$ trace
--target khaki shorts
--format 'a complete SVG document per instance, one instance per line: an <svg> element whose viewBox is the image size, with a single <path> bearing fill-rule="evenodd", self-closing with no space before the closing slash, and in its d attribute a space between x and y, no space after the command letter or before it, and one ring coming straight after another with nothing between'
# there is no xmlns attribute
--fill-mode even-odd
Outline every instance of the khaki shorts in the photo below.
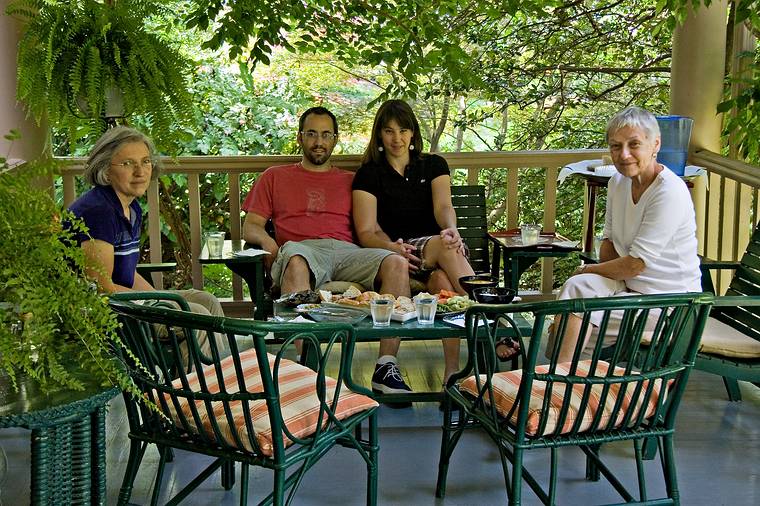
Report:
<svg viewBox="0 0 760 506"><path fill-rule="evenodd" d="M376 248L362 248L354 244L334 239L313 239L296 242L290 241L280 247L277 257L272 266L271 273L273 281L276 286L281 286L285 267L293 256L301 256L306 260L312 275L313 287L318 287L327 282L334 281L347 281L360 284L367 290L374 290L374 283L382 261L388 256L395 253L389 250Z"/></svg>

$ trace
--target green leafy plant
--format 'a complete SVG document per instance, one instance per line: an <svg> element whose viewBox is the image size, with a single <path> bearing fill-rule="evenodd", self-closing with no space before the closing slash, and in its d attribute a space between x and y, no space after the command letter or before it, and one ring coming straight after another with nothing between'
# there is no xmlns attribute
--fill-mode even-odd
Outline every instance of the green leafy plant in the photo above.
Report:
<svg viewBox="0 0 760 506"><path fill-rule="evenodd" d="M113 346L121 347L121 341L115 332L117 321L108 306L106 297L98 294L84 276L85 259L81 249L72 239L75 232L86 230L84 224L74 219L72 215L55 204L49 192L35 184L52 174L53 167L49 164L26 164L11 170L5 160L0 160L0 262L0 367L15 384L17 374L22 372L38 381L45 392L61 388L81 390L83 386L79 379L84 375L102 380L104 384L114 384L133 393L137 393L130 379L113 359ZM71 229L63 226L64 221L72 222Z"/></svg>
<svg viewBox="0 0 760 506"><path fill-rule="evenodd" d="M88 119L89 130L96 134L104 130L108 120L133 114L146 115L150 133L162 147L170 151L185 134L183 128L192 122L192 99L187 82L192 63L145 24L147 20L164 9L161 2L151 0L13 0L6 10L7 14L17 16L27 21L26 29L20 41L18 55L18 82L17 95L38 122L45 117L55 126L66 129L73 140L83 135L81 129L84 118Z"/></svg>

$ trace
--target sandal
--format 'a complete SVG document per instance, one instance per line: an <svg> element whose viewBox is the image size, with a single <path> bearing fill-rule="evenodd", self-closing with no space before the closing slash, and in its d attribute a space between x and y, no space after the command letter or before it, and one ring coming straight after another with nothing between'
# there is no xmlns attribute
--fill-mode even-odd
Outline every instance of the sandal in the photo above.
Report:
<svg viewBox="0 0 760 506"><path fill-rule="evenodd" d="M497 358L502 362L506 362L512 360L514 356L520 352L520 343L510 337L505 337L494 344ZM499 352L501 347L501 353Z"/></svg>

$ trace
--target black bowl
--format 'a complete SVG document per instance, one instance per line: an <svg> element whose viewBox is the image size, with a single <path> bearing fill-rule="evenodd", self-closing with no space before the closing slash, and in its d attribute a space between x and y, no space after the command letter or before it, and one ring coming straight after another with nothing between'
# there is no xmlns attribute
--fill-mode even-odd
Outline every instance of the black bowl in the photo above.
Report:
<svg viewBox="0 0 760 506"><path fill-rule="evenodd" d="M517 291L511 288L499 287L484 287L482 288L477 288L473 290L473 295L476 302L487 304L507 304L513 301Z"/></svg>
<svg viewBox="0 0 760 506"><path fill-rule="evenodd" d="M479 288L496 287L498 281L489 275L474 275L472 276L465 276L458 279L459 283L466 292L470 298L474 300L473 295L473 290Z"/></svg>

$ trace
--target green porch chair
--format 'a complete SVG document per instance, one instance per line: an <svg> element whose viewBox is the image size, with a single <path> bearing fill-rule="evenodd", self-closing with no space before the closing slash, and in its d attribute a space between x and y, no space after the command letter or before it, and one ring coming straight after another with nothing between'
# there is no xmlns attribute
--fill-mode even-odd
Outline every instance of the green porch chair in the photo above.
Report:
<svg viewBox="0 0 760 506"><path fill-rule="evenodd" d="M496 444L500 454L510 505L520 505L523 479L544 505L557 502L558 449L565 446L577 446L587 455L586 479L596 480L602 474L626 502L638 501L642 504L679 504L673 441L675 418L712 300L710 294L678 294L567 300L502 306L494 305L477 305L466 311L469 357L464 369L451 378L445 389L443 433L436 493L439 498L444 496L450 458L465 429L474 425L482 428ZM513 324L509 314L514 312L531 312L535 319L531 335L521 343L523 369L499 373L493 344L496 328ZM558 318L572 313L582 318L581 336L589 329L589 314L601 310L599 337L583 354L578 344L571 362L559 363L557 357L562 338L545 345L548 324L553 320L563 335L566 318ZM602 461L599 449L604 442L633 440L639 489L636 500ZM643 442L649 438L657 438L666 488L666 499L649 499L643 470ZM523 455L527 450L550 448L550 478L547 490L523 466ZM650 346L642 350L639 344L644 333L650 336ZM547 346L547 360L541 359Z"/></svg>
<svg viewBox="0 0 760 506"><path fill-rule="evenodd" d="M352 326L343 324L278 324L200 315L163 307L136 304L128 300L133 294L117 294L110 299L121 325L119 332L125 347L119 355L146 402L124 394L130 429L130 455L119 497L119 504L128 504L145 449L150 444L156 444L160 455L152 496L152 505L158 501L167 458L173 448L204 454L216 458L167 503L178 504L220 467L222 486L229 491L235 483L235 463L240 463L240 505L248 504L248 470L251 465L270 469L273 473L273 490L260 504L291 504L305 473L336 444L355 449L366 466L367 504L375 504L377 493L377 403L368 396L369 392L351 383L350 370L355 336ZM283 353L297 339L305 339L316 348L318 368L314 371L284 358ZM180 356L183 341L187 346L191 368L177 366L171 357ZM276 330L291 333L283 343L272 348L271 333ZM201 352L200 335L208 338L210 364ZM338 372L332 379L324 373L331 357ZM182 297L161 293L158 298L180 303ZM368 428L365 439L359 437L364 421Z"/></svg>

